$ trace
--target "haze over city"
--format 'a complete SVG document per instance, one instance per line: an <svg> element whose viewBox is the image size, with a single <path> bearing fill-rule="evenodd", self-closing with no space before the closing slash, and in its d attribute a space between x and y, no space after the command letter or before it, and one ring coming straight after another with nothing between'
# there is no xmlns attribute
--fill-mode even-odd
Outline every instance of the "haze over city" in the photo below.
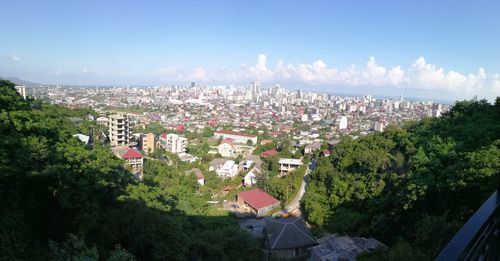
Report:
<svg viewBox="0 0 500 261"><path fill-rule="evenodd" d="M316 1L313 6L309 2L255 1L250 2L202 1L165 2L159 1L136 2L132 1L2 1L3 14L0 18L0 30L9 41L0 41L0 75L46 84L77 85L153 85L186 84L192 81L207 85L232 84L245 84L251 81L260 81L264 86L278 84L286 88L333 93L387 95L441 99L471 99L474 95L492 100L500 91L499 19L497 13L500 6L499 1L477 1L458 4L454 1L385 1L383 5L373 2L357 2Z"/></svg>

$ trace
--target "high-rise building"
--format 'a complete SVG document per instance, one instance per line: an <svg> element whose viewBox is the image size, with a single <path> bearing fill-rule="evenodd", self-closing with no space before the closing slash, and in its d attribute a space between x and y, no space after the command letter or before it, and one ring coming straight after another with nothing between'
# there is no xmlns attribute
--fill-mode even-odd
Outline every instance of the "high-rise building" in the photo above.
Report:
<svg viewBox="0 0 500 261"><path fill-rule="evenodd" d="M130 130L130 126L129 122L128 115L123 113L119 113L114 115L110 115L108 124L109 130L109 137L111 146L121 146L129 144L131 135Z"/></svg>
<svg viewBox="0 0 500 261"><path fill-rule="evenodd" d="M24 98L22 99L26 99L26 90L25 86L15 86L16 91Z"/></svg>

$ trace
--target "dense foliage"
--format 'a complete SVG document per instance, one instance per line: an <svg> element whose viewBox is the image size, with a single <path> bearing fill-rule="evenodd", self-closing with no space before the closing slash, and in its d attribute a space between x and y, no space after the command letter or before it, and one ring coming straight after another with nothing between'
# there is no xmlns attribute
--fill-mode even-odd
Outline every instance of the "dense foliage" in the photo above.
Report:
<svg viewBox="0 0 500 261"><path fill-rule="evenodd" d="M485 101L473 102L465 101L456 103L450 112L440 118L428 119L409 124L403 128L390 127L384 133L372 134L356 140L345 138L334 148L330 158L321 158L318 162L317 167L310 176L311 181L305 197L304 204L308 220L327 231L374 237L392 247L387 251L382 251L365 258L379 260L396 260L407 259L414 260L431 259L435 257L462 225L498 186L498 179L500 168L500 98L493 106Z"/></svg>
<svg viewBox="0 0 500 261"><path fill-rule="evenodd" d="M232 217L211 212L200 198L196 198L196 182L194 178L189 179L182 173L176 172L160 162L149 163L145 172L146 183L137 182L122 166L122 162L111 154L110 149L97 144L88 148L71 136L75 133L82 132L85 125L76 126L69 117L86 117L88 110L72 110L62 107L24 100L16 93L12 83L0 80L0 260L136 260L224 260L247 259L254 260L259 258L259 246L247 233L242 231Z"/></svg>

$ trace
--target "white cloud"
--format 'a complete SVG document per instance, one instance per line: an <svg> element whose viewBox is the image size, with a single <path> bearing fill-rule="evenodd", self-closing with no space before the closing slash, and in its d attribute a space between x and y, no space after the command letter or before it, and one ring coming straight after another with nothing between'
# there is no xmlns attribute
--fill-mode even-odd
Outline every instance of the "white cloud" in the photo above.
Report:
<svg viewBox="0 0 500 261"><path fill-rule="evenodd" d="M21 61L22 60L21 57L17 56L19 55L13 54L10 58L12 61L17 62Z"/></svg>
<svg viewBox="0 0 500 261"><path fill-rule="evenodd" d="M173 81L212 81L233 83L238 82L258 81L267 82L292 82L310 85L322 85L344 87L360 86L365 87L381 87L404 88L443 92L453 94L462 94L466 95L480 93L489 93L493 95L500 95L500 75L488 75L482 67L474 74L464 74L451 70L447 71L443 68L426 61L424 57L417 58L409 67L405 68L400 65L389 67L379 64L374 57L369 57L364 67L359 67L354 64L344 69L328 66L321 58L311 63L287 63L280 60L273 66L268 66L266 54L259 54L255 65L248 65L244 64L236 68L222 67L216 70L209 70L201 67L197 67L191 70L187 70L176 67L166 67L158 69L162 80Z"/></svg>
<svg viewBox="0 0 500 261"><path fill-rule="evenodd" d="M82 73L84 74L88 74L89 71L88 68L84 68L83 70L82 68Z"/></svg>

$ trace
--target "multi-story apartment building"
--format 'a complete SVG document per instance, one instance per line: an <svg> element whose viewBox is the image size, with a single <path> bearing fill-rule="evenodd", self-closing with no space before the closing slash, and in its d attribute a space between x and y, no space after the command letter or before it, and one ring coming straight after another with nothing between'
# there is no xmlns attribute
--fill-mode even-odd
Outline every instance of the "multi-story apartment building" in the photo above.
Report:
<svg viewBox="0 0 500 261"><path fill-rule="evenodd" d="M16 91L26 100L26 87L24 86L15 86Z"/></svg>
<svg viewBox="0 0 500 261"><path fill-rule="evenodd" d="M130 130L130 126L128 118L128 114L120 113L119 114L111 115L109 117L109 124L108 122L110 145L113 146L121 146L129 144L131 135Z"/></svg>
<svg viewBox="0 0 500 261"><path fill-rule="evenodd" d="M155 135L152 133L149 133L145 134L141 134L141 149L147 154L153 153L155 150Z"/></svg>
<svg viewBox="0 0 500 261"><path fill-rule="evenodd" d="M166 150L173 153L181 153L186 152L186 148L188 144L188 139L177 134L172 133L166 134L165 133L160 136L159 143L159 145L163 147Z"/></svg>

